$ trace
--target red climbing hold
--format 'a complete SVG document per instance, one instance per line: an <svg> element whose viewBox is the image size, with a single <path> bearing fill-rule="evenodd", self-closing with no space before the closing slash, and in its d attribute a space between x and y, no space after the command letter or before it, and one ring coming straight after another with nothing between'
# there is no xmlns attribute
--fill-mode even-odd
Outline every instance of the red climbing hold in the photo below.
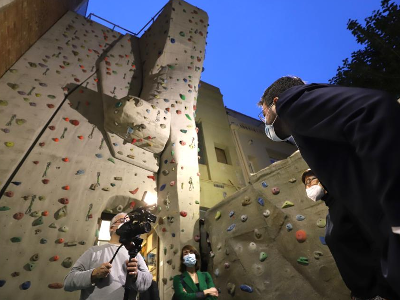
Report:
<svg viewBox="0 0 400 300"><path fill-rule="evenodd" d="M59 139L57 138L53 138L54 143L55 142L59 142Z"/></svg>
<svg viewBox="0 0 400 300"><path fill-rule="evenodd" d="M62 198L58 200L60 203L65 205L69 204L69 199L67 198Z"/></svg>
<svg viewBox="0 0 400 300"><path fill-rule="evenodd" d="M55 130L55 126L49 126L48 128L51 130Z"/></svg>
<svg viewBox="0 0 400 300"><path fill-rule="evenodd" d="M59 244L62 244L64 241L64 239L62 238L60 238L55 241Z"/></svg>
<svg viewBox="0 0 400 300"><path fill-rule="evenodd" d="M39 165L39 161L33 161L33 163L37 165L38 163Z"/></svg>
<svg viewBox="0 0 400 300"><path fill-rule="evenodd" d="M14 192L12 191L9 191L5 192L5 195L8 197L13 197L14 196Z"/></svg>
<svg viewBox="0 0 400 300"><path fill-rule="evenodd" d="M180 214L182 217L186 217L187 216L187 212L183 211L181 211Z"/></svg>
<svg viewBox="0 0 400 300"><path fill-rule="evenodd" d="M42 182L44 184L48 184L50 180L48 179L43 179Z"/></svg>
<svg viewBox="0 0 400 300"><path fill-rule="evenodd" d="M134 189L136 190L130 191L128 191L132 194L136 194L138 192L139 188Z"/></svg>
<svg viewBox="0 0 400 300"><path fill-rule="evenodd" d="M79 121L77 120L71 120L70 123L75 126L78 126L79 125Z"/></svg>
<svg viewBox="0 0 400 300"><path fill-rule="evenodd" d="M47 211L43 211L42 214L42 216L48 216L49 214L49 212Z"/></svg>
<svg viewBox="0 0 400 300"><path fill-rule="evenodd" d="M71 187L67 185L62 188L65 190L69 190L70 188Z"/></svg>
<svg viewBox="0 0 400 300"><path fill-rule="evenodd" d="M69 158L66 157L62 159L64 162L69 162Z"/></svg>
<svg viewBox="0 0 400 300"><path fill-rule="evenodd" d="M63 119L67 122L69 122L69 118L67 117Z"/></svg>
<svg viewBox="0 0 400 300"><path fill-rule="evenodd" d="M16 213L13 215L13 218L17 220L21 220L24 216L24 213L20 212Z"/></svg>
<svg viewBox="0 0 400 300"><path fill-rule="evenodd" d="M301 243L305 241L306 241L307 237L306 232L303 230L298 230L296 233L296 237L297 241Z"/></svg>
<svg viewBox="0 0 400 300"><path fill-rule="evenodd" d="M82 140L85 138L82 136L78 136L79 139Z"/></svg>
<svg viewBox="0 0 400 300"><path fill-rule="evenodd" d="M136 206L136 202L134 201L133 200L130 204L130 209L132 209Z"/></svg>
<svg viewBox="0 0 400 300"><path fill-rule="evenodd" d="M151 175L147 176L147 178L152 179L154 182L155 180L155 176Z"/></svg>
<svg viewBox="0 0 400 300"><path fill-rule="evenodd" d="M49 108L53 108L56 107L52 104L47 104L47 107Z"/></svg>

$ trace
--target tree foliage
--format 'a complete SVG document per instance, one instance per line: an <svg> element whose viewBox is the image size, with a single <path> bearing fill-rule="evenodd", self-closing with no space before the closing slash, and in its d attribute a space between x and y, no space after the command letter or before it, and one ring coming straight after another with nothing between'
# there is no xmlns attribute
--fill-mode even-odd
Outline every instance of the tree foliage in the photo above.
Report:
<svg viewBox="0 0 400 300"><path fill-rule="evenodd" d="M356 38L358 44L365 45L365 48L352 53L350 61L347 57L343 62L343 66L338 67L336 76L330 79L330 83L346 86L363 87L384 90L397 96L400 97L400 5L395 4L390 0L381 0L381 10L372 11L372 16L365 19L365 25L363 26L356 20L349 20L347 24L347 29L349 29Z"/></svg>

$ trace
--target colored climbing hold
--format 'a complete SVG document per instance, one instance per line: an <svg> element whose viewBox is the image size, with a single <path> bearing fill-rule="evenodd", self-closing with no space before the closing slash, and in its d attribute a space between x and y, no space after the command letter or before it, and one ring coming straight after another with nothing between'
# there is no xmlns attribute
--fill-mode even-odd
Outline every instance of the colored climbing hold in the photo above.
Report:
<svg viewBox="0 0 400 300"><path fill-rule="evenodd" d="M263 262L267 259L268 255L264 252L261 252L259 256L259 260L262 262Z"/></svg>
<svg viewBox="0 0 400 300"><path fill-rule="evenodd" d="M65 204L63 207L56 211L55 215L54 216L56 220L57 220L61 218L66 216L67 214L67 207Z"/></svg>
<svg viewBox="0 0 400 300"><path fill-rule="evenodd" d="M268 185L267 183L263 181L261 184L263 185L261 186L265 188L269 186Z"/></svg>
<svg viewBox="0 0 400 300"><path fill-rule="evenodd" d="M51 289L59 289L63 288L64 284L63 286L63 283L52 283L47 286Z"/></svg>
<svg viewBox="0 0 400 300"><path fill-rule="evenodd" d="M6 193L5 191L5 196L9 197L13 197L14 196L14 192L12 191L7 191Z"/></svg>
<svg viewBox="0 0 400 300"><path fill-rule="evenodd" d="M181 211L180 214L182 217L186 217L187 216L187 212L183 211Z"/></svg>
<svg viewBox="0 0 400 300"><path fill-rule="evenodd" d="M62 265L66 268L70 268L72 266L73 262L71 257L67 257L62 263Z"/></svg>
<svg viewBox="0 0 400 300"><path fill-rule="evenodd" d="M186 99L185 95L181 94L180 93L180 97L182 100L186 100Z"/></svg>
<svg viewBox="0 0 400 300"><path fill-rule="evenodd" d="M299 221L303 221L305 218L305 216L301 215L296 215L296 220Z"/></svg>
<svg viewBox="0 0 400 300"><path fill-rule="evenodd" d="M60 198L58 201L62 204L66 205L69 204L69 199L67 198Z"/></svg>
<svg viewBox="0 0 400 300"><path fill-rule="evenodd" d="M254 235L256 239L261 239L262 237L262 233L257 229L254 230Z"/></svg>
<svg viewBox="0 0 400 300"><path fill-rule="evenodd" d="M328 245L326 243L325 237L321 236L319 238L320 242L324 245Z"/></svg>
<svg viewBox="0 0 400 300"><path fill-rule="evenodd" d="M22 183L20 182L19 182L13 181L15 182L10 182L13 184L17 186L18 186Z"/></svg>
<svg viewBox="0 0 400 300"><path fill-rule="evenodd" d="M215 220L219 220L221 216L221 212L219 211L217 211L215 216Z"/></svg>
<svg viewBox="0 0 400 300"><path fill-rule="evenodd" d="M36 226L44 224L43 223L43 216L40 216L40 217L32 222L32 226Z"/></svg>
<svg viewBox="0 0 400 300"><path fill-rule="evenodd" d="M48 179L43 179L42 182L44 184L48 184L50 180Z"/></svg>
<svg viewBox="0 0 400 300"><path fill-rule="evenodd" d="M66 226L63 226L58 230L62 232L66 232L70 229Z"/></svg>
<svg viewBox="0 0 400 300"><path fill-rule="evenodd" d="M31 258L31 261L38 261L39 259L39 254L38 253L34 254Z"/></svg>
<svg viewBox="0 0 400 300"><path fill-rule="evenodd" d="M60 238L56 240L57 245L58 244L60 244L64 243L64 239L62 238Z"/></svg>
<svg viewBox="0 0 400 300"><path fill-rule="evenodd" d="M98 158L102 158L103 157L102 154L98 153L94 155Z"/></svg>
<svg viewBox="0 0 400 300"><path fill-rule="evenodd" d="M253 291L252 287L251 287L247 285L240 285L240 289L245 292L250 293L254 292Z"/></svg>
<svg viewBox="0 0 400 300"><path fill-rule="evenodd" d="M0 287L3 287L5 285L6 281L7 280L0 280Z"/></svg>
<svg viewBox="0 0 400 300"><path fill-rule="evenodd" d="M313 256L314 254L314 258L318 260L322 255L323 257L323 253L320 251L314 251Z"/></svg>
<svg viewBox="0 0 400 300"><path fill-rule="evenodd" d="M22 238L23 237L13 237L10 239L12 243L17 243L21 242Z"/></svg>
<svg viewBox="0 0 400 300"><path fill-rule="evenodd" d="M229 217L230 217L234 216L235 212L234 211L230 211L229 213Z"/></svg>
<svg viewBox="0 0 400 300"><path fill-rule="evenodd" d="M31 282L29 281L25 281L27 282L22 283L21 288L24 290L26 290L30 288L31 284Z"/></svg>
<svg viewBox="0 0 400 300"><path fill-rule="evenodd" d="M10 207L6 206L1 206L0 209L0 211L6 211L10 210Z"/></svg>
<svg viewBox="0 0 400 300"><path fill-rule="evenodd" d="M243 201L242 202L242 206L246 206L251 204L251 200L250 197L246 196L245 196Z"/></svg>
<svg viewBox="0 0 400 300"><path fill-rule="evenodd" d="M320 218L322 219L318 219L317 223L316 223L319 228L324 228L326 225L326 219L324 219Z"/></svg>
<svg viewBox="0 0 400 300"><path fill-rule="evenodd" d="M308 265L309 263L308 258L304 257L299 257L299 259L297 259L297 262L300 264L304 265Z"/></svg>
<svg viewBox="0 0 400 300"><path fill-rule="evenodd" d="M262 206L264 206L264 200L262 198L258 198L258 203Z"/></svg>
<svg viewBox="0 0 400 300"><path fill-rule="evenodd" d="M5 146L10 148L11 147L15 146L14 145L14 142L5 142Z"/></svg>
<svg viewBox="0 0 400 300"><path fill-rule="evenodd" d="M51 223L49 226L49 228L54 228L52 229L57 228L56 224L55 223Z"/></svg>
<svg viewBox="0 0 400 300"><path fill-rule="evenodd" d="M265 210L263 213L264 218L265 217L269 217L271 213L270 212L269 210Z"/></svg>
<svg viewBox="0 0 400 300"><path fill-rule="evenodd" d="M108 161L109 161L115 164L115 160L114 159L110 157L109 159L108 157Z"/></svg>
<svg viewBox="0 0 400 300"><path fill-rule="evenodd" d="M43 238L40 240L41 245L42 244L46 244L47 243L47 239Z"/></svg>
<svg viewBox="0 0 400 300"><path fill-rule="evenodd" d="M230 225L227 229L228 232L233 230L234 229L236 225L235 224L231 224L233 225Z"/></svg>
<svg viewBox="0 0 400 300"><path fill-rule="evenodd" d="M292 178L290 179L289 180L290 183L295 183L296 181L296 179L294 178Z"/></svg>
<svg viewBox="0 0 400 300"><path fill-rule="evenodd" d="M247 221L248 217L247 215L242 215L241 218L242 223L243 222Z"/></svg>
<svg viewBox="0 0 400 300"><path fill-rule="evenodd" d="M187 114L184 115L188 118L186 119L192 120L190 116Z"/></svg>
<svg viewBox="0 0 400 300"><path fill-rule="evenodd" d="M160 191L163 191L165 189L166 185L167 184L163 184L160 188Z"/></svg>
<svg viewBox="0 0 400 300"><path fill-rule="evenodd" d="M296 240L300 243L302 243L306 241L307 237L306 232L303 230L298 230L296 233Z"/></svg>
<svg viewBox="0 0 400 300"><path fill-rule="evenodd" d="M136 194L138 192L139 188L134 189L136 190L130 191L128 191L132 194Z"/></svg>
<svg viewBox="0 0 400 300"><path fill-rule="evenodd" d="M289 201L285 201L282 206L282 208L286 208L294 206L294 204L293 203Z"/></svg>
<svg viewBox="0 0 400 300"><path fill-rule="evenodd" d="M69 190L70 188L70 186L68 185L64 186L61 188L64 190Z"/></svg>
<svg viewBox="0 0 400 300"><path fill-rule="evenodd" d="M280 193L280 189L277 187L273 187L271 190L272 194L275 195L279 194Z"/></svg>
<svg viewBox="0 0 400 300"><path fill-rule="evenodd" d="M291 223L287 223L289 224L286 224L286 228L289 233L293 228L293 225Z"/></svg>
<svg viewBox="0 0 400 300"><path fill-rule="evenodd" d="M78 120L71 120L70 123L75 126L78 126L80 124Z"/></svg>

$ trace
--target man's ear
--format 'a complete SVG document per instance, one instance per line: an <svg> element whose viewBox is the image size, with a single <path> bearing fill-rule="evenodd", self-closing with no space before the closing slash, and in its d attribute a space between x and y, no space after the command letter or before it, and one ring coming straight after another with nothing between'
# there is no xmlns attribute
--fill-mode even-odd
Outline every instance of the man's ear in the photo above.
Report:
<svg viewBox="0 0 400 300"><path fill-rule="evenodd" d="M279 98L277 97L276 96L273 100L273 104L274 102L275 106Z"/></svg>

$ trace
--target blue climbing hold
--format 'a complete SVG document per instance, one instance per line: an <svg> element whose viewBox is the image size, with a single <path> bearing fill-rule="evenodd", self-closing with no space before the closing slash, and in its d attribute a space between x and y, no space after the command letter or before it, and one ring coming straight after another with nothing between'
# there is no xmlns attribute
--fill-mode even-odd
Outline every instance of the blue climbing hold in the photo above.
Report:
<svg viewBox="0 0 400 300"><path fill-rule="evenodd" d="M227 230L228 232L233 230L234 229L236 225L234 224L233 224L229 226Z"/></svg>
<svg viewBox="0 0 400 300"><path fill-rule="evenodd" d="M258 198L258 203L262 206L264 206L264 200L262 198Z"/></svg>
<svg viewBox="0 0 400 300"><path fill-rule="evenodd" d="M230 217L231 217L236 213L234 211L230 211L229 216Z"/></svg>
<svg viewBox="0 0 400 300"><path fill-rule="evenodd" d="M293 228L292 224L290 223L289 222L286 226L287 231L291 231Z"/></svg>
<svg viewBox="0 0 400 300"><path fill-rule="evenodd" d="M41 245L42 244L46 244L47 243L47 239L43 238L40 240Z"/></svg>
<svg viewBox="0 0 400 300"><path fill-rule="evenodd" d="M149 113L150 113L150 109L146 109L146 112Z"/></svg>
<svg viewBox="0 0 400 300"><path fill-rule="evenodd" d="M6 280L0 280L0 287L4 286L6 282Z"/></svg>
<svg viewBox="0 0 400 300"><path fill-rule="evenodd" d="M325 237L321 236L319 238L321 243L324 245L326 245Z"/></svg>
<svg viewBox="0 0 400 300"><path fill-rule="evenodd" d="M21 286L22 289L25 290L29 289L31 285L31 282L29 281L25 281L27 282L24 282Z"/></svg>
<svg viewBox="0 0 400 300"><path fill-rule="evenodd" d="M269 186L268 185L267 183L263 181L261 184L263 185L261 186L265 188Z"/></svg>
<svg viewBox="0 0 400 300"><path fill-rule="evenodd" d="M77 171L75 175L81 175L85 173L85 171L81 169Z"/></svg>
<svg viewBox="0 0 400 300"><path fill-rule="evenodd" d="M169 101L170 103L170 100L166 98L164 98L164 102L168 103Z"/></svg>
<svg viewBox="0 0 400 300"><path fill-rule="evenodd" d="M166 185L167 184L163 184L160 188L160 191L163 191L165 189Z"/></svg>
<svg viewBox="0 0 400 300"><path fill-rule="evenodd" d="M168 160L164 160L164 164L167 164L168 162Z"/></svg>
<svg viewBox="0 0 400 300"><path fill-rule="evenodd" d="M186 83L188 80L185 78L182 80Z"/></svg>
<svg viewBox="0 0 400 300"><path fill-rule="evenodd" d="M171 38L171 43L175 43L175 39L173 38Z"/></svg>
<svg viewBox="0 0 400 300"><path fill-rule="evenodd" d="M240 289L245 292L252 293L253 291L252 287L251 287L247 285L240 285Z"/></svg>
<svg viewBox="0 0 400 300"><path fill-rule="evenodd" d="M170 234L173 236L171 237L175 237L175 233Z"/></svg>
<svg viewBox="0 0 400 300"><path fill-rule="evenodd" d="M296 220L299 221L303 221L305 218L305 216L301 215L296 215Z"/></svg>
<svg viewBox="0 0 400 300"><path fill-rule="evenodd" d="M113 143L113 145L117 147L118 145L118 143Z"/></svg>
<svg viewBox="0 0 400 300"><path fill-rule="evenodd" d="M98 158L102 158L103 157L102 154L98 153L94 155Z"/></svg>
<svg viewBox="0 0 400 300"><path fill-rule="evenodd" d="M23 182L13 181L15 182L10 182L13 184L17 186L18 186Z"/></svg>

